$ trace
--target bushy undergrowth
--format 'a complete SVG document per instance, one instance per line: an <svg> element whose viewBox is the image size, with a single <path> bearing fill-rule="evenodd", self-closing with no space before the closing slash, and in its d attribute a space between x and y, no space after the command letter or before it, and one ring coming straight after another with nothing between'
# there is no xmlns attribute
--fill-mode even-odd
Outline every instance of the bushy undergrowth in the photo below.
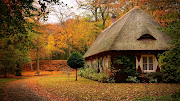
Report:
<svg viewBox="0 0 180 101"><path fill-rule="evenodd" d="M125 80L128 82L135 83L140 83L140 79L139 81L136 76L127 76L129 77Z"/></svg>
<svg viewBox="0 0 180 101"><path fill-rule="evenodd" d="M175 78L179 78L178 77L174 76L171 75L171 76L163 72L153 72L151 73L147 73L146 76L148 77L148 81L151 83L178 83L179 81L173 78L177 77Z"/></svg>
<svg viewBox="0 0 180 101"><path fill-rule="evenodd" d="M79 69L78 75L85 78L97 81L105 83L109 82L107 83L114 83L115 81L115 80L111 78L105 73L97 73L97 71L93 69L89 68L88 68L81 69L83 68Z"/></svg>

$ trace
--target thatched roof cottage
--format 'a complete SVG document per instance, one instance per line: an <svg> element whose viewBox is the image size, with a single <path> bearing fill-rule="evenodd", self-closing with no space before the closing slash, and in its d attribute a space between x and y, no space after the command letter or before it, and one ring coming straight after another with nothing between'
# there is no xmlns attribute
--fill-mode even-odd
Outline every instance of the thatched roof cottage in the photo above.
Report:
<svg viewBox="0 0 180 101"><path fill-rule="evenodd" d="M112 60L118 55L122 55L123 56L128 55L132 55L135 59L134 64L136 65L136 69L139 71L148 72L153 72L160 71L160 69L158 65L157 57L158 53L161 53L169 49L170 46L169 46L168 42L171 38L157 28L163 28L163 26L161 25L156 21L151 16L141 9L137 7L136 7L132 9L106 29L100 34L92 45L87 51L84 56L86 61L86 65L87 63L91 69L92 68L96 67L100 68L100 71L107 71L109 67L111 67ZM101 65L96 61L101 61L102 63Z"/></svg>

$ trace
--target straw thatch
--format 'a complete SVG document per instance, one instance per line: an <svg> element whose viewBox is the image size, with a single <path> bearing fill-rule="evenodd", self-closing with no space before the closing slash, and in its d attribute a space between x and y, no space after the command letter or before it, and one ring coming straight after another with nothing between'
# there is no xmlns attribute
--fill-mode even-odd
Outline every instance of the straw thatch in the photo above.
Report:
<svg viewBox="0 0 180 101"><path fill-rule="evenodd" d="M133 9L126 13L125 15L115 22L101 33L97 38L95 41L85 54L84 57L88 57L99 53L102 52L112 50L168 50L169 46L168 41L170 38L166 34L156 28L160 28L164 27L162 26L154 19L144 11L138 8L133 8ZM143 34L149 34L155 38L157 40L138 40Z"/></svg>

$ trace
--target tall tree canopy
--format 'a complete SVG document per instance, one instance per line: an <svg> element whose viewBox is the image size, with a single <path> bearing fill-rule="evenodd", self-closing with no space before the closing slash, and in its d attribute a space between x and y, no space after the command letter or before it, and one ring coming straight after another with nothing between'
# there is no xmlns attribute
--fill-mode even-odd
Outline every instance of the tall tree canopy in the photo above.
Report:
<svg viewBox="0 0 180 101"><path fill-rule="evenodd" d="M26 60L27 55L29 48L30 44L31 46L32 44L31 40L29 36L29 32L34 32L33 28L34 24L35 23L29 22L28 23L27 19L32 16L38 16L43 15L43 17L45 17L44 14L45 14L47 5L51 4L52 3L58 3L59 0L38 0L38 2L40 10L39 12L35 14L34 11L37 11L37 8L33 5L34 1L32 0L0 0L0 43L0 50L3 51L8 51L0 54L4 56L3 60L8 61L9 61L7 57L9 57L7 53L7 52L11 55L11 61L13 61L15 67L16 65L16 72L20 72L20 67L21 69L24 60ZM3 68L5 64L1 63L0 66L0 68ZM15 50L18 52L11 52Z"/></svg>

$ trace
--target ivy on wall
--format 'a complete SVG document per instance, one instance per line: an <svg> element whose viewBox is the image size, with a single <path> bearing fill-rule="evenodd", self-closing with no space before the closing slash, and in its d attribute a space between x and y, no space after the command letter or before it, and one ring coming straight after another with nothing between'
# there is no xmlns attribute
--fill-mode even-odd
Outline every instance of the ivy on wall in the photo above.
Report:
<svg viewBox="0 0 180 101"><path fill-rule="evenodd" d="M116 69L121 69L121 72L126 73L129 75L134 76L136 73L136 68L133 62L134 58L131 56L117 56L113 62L113 64L115 64L119 65L117 66L114 65L114 69L115 69L118 70ZM122 70L120 66L123 66L123 68Z"/></svg>

